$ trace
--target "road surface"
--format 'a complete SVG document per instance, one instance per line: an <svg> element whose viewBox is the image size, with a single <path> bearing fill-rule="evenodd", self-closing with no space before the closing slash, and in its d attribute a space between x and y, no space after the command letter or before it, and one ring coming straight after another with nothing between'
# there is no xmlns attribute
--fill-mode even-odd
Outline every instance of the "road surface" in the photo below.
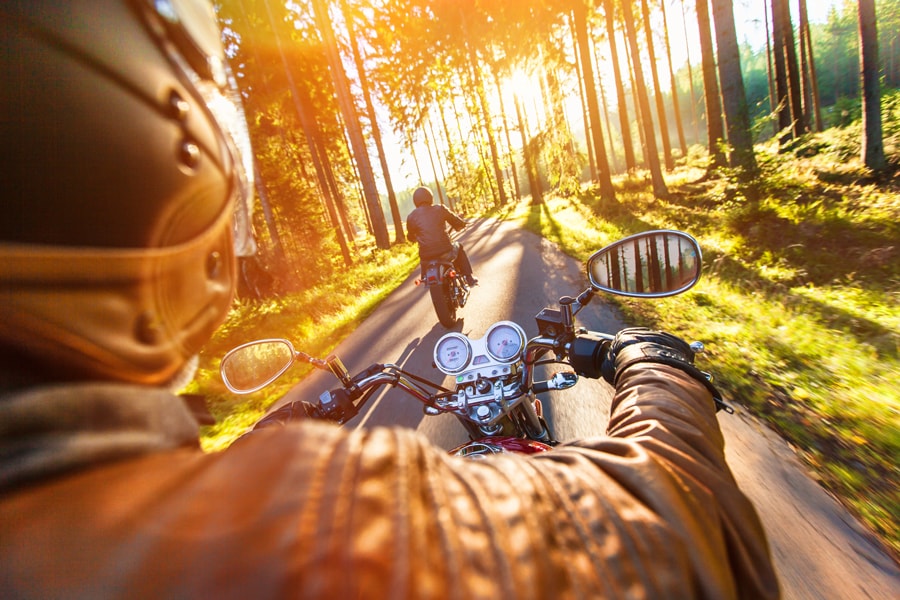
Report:
<svg viewBox="0 0 900 600"><path fill-rule="evenodd" d="M737 406L735 415L719 414L726 441L726 455L740 487L756 505L766 530L785 599L900 598L900 570L848 513L811 478L784 441ZM480 280L454 329L477 339L497 320L513 320L523 327L528 337L537 335L534 317L544 306L558 306L558 297L577 294L588 286L583 265L559 251L552 243L503 221L483 220L460 236ZM447 330L437 322L427 291L414 285L415 273L389 296L365 322L335 350L352 374L375 362L395 363L417 374L437 381L441 373L432 367L433 345ZM543 410L558 440L603 434L608 417L612 390L603 382L582 378L574 388L544 395ZM441 448L450 449L467 440L462 426L450 415L426 417L419 402L398 390L387 390L375 396L348 427L400 426L418 430ZM593 331L614 332L626 325L613 307L598 297L578 315L577 323ZM302 398L313 398L336 384L328 373L317 372L310 375L277 404Z"/></svg>

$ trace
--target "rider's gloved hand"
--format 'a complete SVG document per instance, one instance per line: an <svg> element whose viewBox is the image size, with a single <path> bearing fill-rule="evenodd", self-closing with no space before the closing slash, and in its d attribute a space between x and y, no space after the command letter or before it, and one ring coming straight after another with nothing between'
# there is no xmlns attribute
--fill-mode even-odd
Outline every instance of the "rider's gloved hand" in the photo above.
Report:
<svg viewBox="0 0 900 600"><path fill-rule="evenodd" d="M686 342L669 333L642 328L627 328L620 331L611 342L601 370L603 378L614 386L619 377L629 366L639 363L650 363L663 364L680 369L704 385L711 393L716 403L717 410L726 406L722 400L721 395L708 376L694 366L694 353Z"/></svg>

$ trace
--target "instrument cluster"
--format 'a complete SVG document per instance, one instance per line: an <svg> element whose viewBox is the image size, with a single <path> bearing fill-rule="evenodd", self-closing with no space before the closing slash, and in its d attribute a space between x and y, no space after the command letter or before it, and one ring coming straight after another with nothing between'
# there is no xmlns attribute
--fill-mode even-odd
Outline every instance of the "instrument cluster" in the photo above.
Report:
<svg viewBox="0 0 900 600"><path fill-rule="evenodd" d="M458 384L476 380L479 375L483 377L496 377L509 374L512 370L511 365L519 360L525 347L526 340L524 330L516 323L509 321L500 321L491 325L481 339L473 339L463 334L455 332L447 333L439 339L434 349L434 363L440 371L448 375L456 376Z"/></svg>

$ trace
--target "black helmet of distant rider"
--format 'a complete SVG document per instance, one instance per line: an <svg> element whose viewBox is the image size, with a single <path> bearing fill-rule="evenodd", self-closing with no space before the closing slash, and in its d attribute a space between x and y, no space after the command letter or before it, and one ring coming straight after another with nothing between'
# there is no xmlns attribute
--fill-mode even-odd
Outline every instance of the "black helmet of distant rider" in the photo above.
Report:
<svg viewBox="0 0 900 600"><path fill-rule="evenodd" d="M416 189L413 194L413 201L416 207L428 206L433 204L433 194L429 188L422 186Z"/></svg>
<svg viewBox="0 0 900 600"><path fill-rule="evenodd" d="M0 234L0 350L39 365L44 377L51 380L106 379L149 384L167 383L210 337L231 306L235 284L235 256L256 252L249 225L253 169L247 129L212 8L206 0L143 0L54 2L34 0L0 4L0 100L3 182Z"/></svg>

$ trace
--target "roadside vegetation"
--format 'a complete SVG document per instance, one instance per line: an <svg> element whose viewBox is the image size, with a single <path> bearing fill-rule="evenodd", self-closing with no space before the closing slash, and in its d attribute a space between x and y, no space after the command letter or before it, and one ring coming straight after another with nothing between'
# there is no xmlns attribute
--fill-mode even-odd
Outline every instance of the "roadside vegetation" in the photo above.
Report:
<svg viewBox="0 0 900 600"><path fill-rule="evenodd" d="M900 175L893 171L873 180L858 161L859 124L810 136L787 153L773 145L756 147L763 175L751 188L742 187L729 172L707 176L702 155L685 157L666 179L671 193L667 201L654 198L642 174L615 179L617 201L602 201L594 187L569 197L547 196L543 204L522 203L496 217L511 219L557 243L565 253L584 260L592 251L625 235L653 228L676 228L696 236L704 252L704 274L700 284L684 295L652 303L617 300L630 322L665 329L705 343L708 351L700 360L717 375L717 382L729 398L768 423L784 437L820 481L898 554L900 550L900 470L900 394L898 390L900 335ZM309 371L300 365L266 391L239 398L227 392L218 377L218 361L229 348L251 339L284 336L312 355L324 356L406 278L417 263L414 246L401 243L390 250L362 249L365 259L313 289L260 302L241 301L203 353L198 377L186 391L206 395L218 423L204 429L204 446L211 451L224 447L265 413L265 409ZM896 133L888 128L888 155L895 154Z"/></svg>

